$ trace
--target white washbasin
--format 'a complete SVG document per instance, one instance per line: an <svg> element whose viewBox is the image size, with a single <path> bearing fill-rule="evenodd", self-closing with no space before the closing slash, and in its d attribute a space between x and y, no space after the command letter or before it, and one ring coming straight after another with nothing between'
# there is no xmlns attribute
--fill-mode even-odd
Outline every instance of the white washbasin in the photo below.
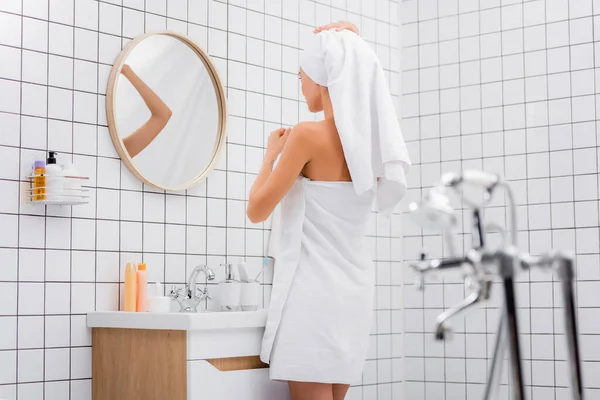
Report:
<svg viewBox="0 0 600 400"><path fill-rule="evenodd" d="M257 311L233 312L209 312L187 313L167 313L163 314L153 313L121 312L91 312L87 314L87 327L92 328L116 328L139 329L175 330L196 331L232 330L250 328L264 328L267 316L267 310L259 310Z"/></svg>

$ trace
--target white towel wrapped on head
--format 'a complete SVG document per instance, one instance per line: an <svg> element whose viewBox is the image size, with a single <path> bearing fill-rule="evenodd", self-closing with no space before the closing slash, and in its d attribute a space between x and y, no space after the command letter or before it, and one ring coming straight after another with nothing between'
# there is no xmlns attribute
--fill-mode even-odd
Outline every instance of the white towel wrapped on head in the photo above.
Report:
<svg viewBox="0 0 600 400"><path fill-rule="evenodd" d="M406 175L410 167L411 163L396 114L384 72L375 53L367 43L351 31L345 30L340 32L324 31L314 36L300 56L300 67L315 83L328 88L333 108L335 123L340 136L346 160L356 193L360 195L369 190L377 190L377 198L378 210L388 216L404 196L407 188Z"/></svg>

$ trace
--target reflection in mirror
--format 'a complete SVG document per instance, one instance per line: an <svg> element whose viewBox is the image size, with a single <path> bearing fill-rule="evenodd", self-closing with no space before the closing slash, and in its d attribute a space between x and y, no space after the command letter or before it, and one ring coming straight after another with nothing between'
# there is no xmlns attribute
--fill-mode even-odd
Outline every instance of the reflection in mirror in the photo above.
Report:
<svg viewBox="0 0 600 400"><path fill-rule="evenodd" d="M186 189L202 181L214 166L216 158L225 141L225 106L224 93L216 71L209 59L189 38L175 34L165 32L138 37L126 47L113 67L107 93L107 114L112 138L124 162L140 180L162 189Z"/></svg>

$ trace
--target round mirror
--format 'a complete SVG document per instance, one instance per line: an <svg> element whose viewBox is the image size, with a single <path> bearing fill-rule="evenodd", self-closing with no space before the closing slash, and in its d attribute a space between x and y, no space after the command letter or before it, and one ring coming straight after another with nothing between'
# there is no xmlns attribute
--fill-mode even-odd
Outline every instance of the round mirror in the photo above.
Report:
<svg viewBox="0 0 600 400"><path fill-rule="evenodd" d="M172 32L159 32L138 36L124 48L111 70L107 91L107 115L109 130L114 144L121 158L133 174L144 183L163 190L183 190L202 182L214 167L218 156L225 143L226 102L223 88L215 68L207 54L189 38Z"/></svg>

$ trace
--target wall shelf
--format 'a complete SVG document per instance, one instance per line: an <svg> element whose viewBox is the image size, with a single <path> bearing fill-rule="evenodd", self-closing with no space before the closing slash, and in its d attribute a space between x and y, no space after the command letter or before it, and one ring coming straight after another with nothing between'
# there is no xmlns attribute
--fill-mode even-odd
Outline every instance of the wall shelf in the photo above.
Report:
<svg viewBox="0 0 600 400"><path fill-rule="evenodd" d="M90 202L89 189L81 185L80 181L84 181L90 178L82 176L55 176L51 177L54 186L46 186L34 187L35 179L40 178L48 179L48 175L34 175L28 177L30 184L27 190L26 199L28 203L35 204L69 206L83 205ZM73 185L77 187L68 187ZM38 192L43 190L43 193ZM52 192L50 195L48 191Z"/></svg>

